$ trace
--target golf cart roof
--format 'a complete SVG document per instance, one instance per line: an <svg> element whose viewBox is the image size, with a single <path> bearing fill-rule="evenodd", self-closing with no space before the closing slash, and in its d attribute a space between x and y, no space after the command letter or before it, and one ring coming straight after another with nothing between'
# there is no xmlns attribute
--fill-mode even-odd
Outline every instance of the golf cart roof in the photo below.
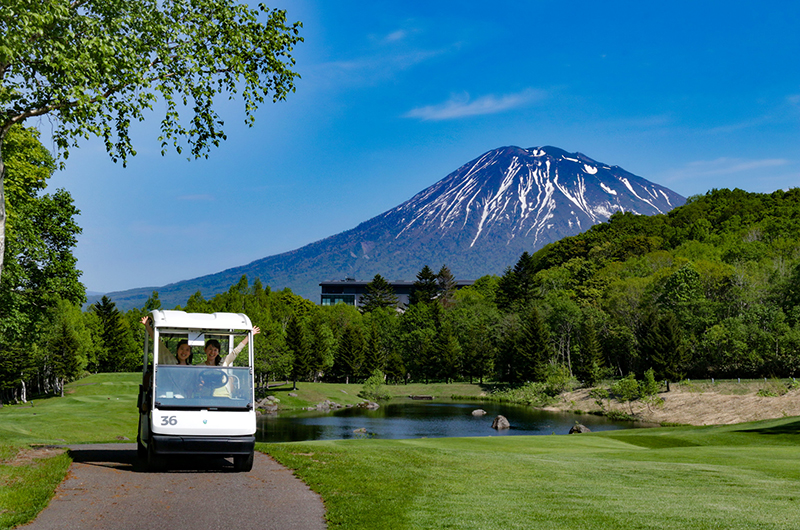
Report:
<svg viewBox="0 0 800 530"><path fill-rule="evenodd" d="M154 328L161 328L195 330L222 330L226 331L243 330L249 330L253 327L248 316L241 313L188 313L183 311L169 310L153 310L151 314Z"/></svg>

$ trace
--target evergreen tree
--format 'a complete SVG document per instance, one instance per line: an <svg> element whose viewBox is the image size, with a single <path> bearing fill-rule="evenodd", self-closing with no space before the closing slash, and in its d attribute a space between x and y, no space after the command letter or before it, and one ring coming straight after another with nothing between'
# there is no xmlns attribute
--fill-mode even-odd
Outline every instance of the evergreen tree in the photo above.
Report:
<svg viewBox="0 0 800 530"><path fill-rule="evenodd" d="M107 296L103 296L99 302L92 307L99 318L101 326L100 331L100 349L98 353L96 371L101 372L117 372L134 370L138 364L138 347L127 322L114 303Z"/></svg>
<svg viewBox="0 0 800 530"><path fill-rule="evenodd" d="M462 357L462 351L446 313L440 304L433 304L430 306L434 333L434 339L430 353L423 364L427 377L448 382L456 378L460 372Z"/></svg>
<svg viewBox="0 0 800 530"><path fill-rule="evenodd" d="M526 251L521 256L513 269L507 268L499 281L497 293L497 303L498 307L504 310L510 310L514 304L528 302L533 296L535 283L534 276L536 271L534 261L531 255Z"/></svg>
<svg viewBox="0 0 800 530"><path fill-rule="evenodd" d="M91 338L84 326L80 310L69 302L61 299L53 309L50 322L49 331L44 342L45 355L49 360L53 375L57 378L62 398L65 381L78 377L87 364L86 352L91 342Z"/></svg>
<svg viewBox="0 0 800 530"><path fill-rule="evenodd" d="M380 332L374 321L368 329L364 351L364 357L363 366L361 370L362 374L372 374L379 370L383 374L385 362L385 355Z"/></svg>
<svg viewBox="0 0 800 530"><path fill-rule="evenodd" d="M362 313L367 313L380 308L392 308L397 306L398 300L390 283L377 273L374 278L365 287L367 293L360 299L360 309Z"/></svg>
<svg viewBox="0 0 800 530"><path fill-rule="evenodd" d="M590 319L586 319L583 326L581 334L580 351L579 357L575 367L575 376L589 386L595 386L601 378L604 364L601 345L598 339L594 322Z"/></svg>
<svg viewBox="0 0 800 530"><path fill-rule="evenodd" d="M443 265L437 275L438 291L438 301L446 308L451 308L454 302L454 296L457 289L457 283L452 273L449 268Z"/></svg>
<svg viewBox="0 0 800 530"><path fill-rule="evenodd" d="M522 327L515 347L514 380L518 382L535 381L545 381L547 373L547 367L551 357L550 335L541 314L537 308L533 306L522 323Z"/></svg>
<svg viewBox="0 0 800 530"><path fill-rule="evenodd" d="M158 291L152 291L151 296L147 300L143 308L145 313L149 313L154 310L158 310L162 308Z"/></svg>
<svg viewBox="0 0 800 530"><path fill-rule="evenodd" d="M297 380L306 379L311 370L311 361L306 341L305 333L301 321L296 317L292 317L289 322L286 331L286 346L293 357L291 371L291 375L293 382L293 389L296 389Z"/></svg>
<svg viewBox="0 0 800 530"><path fill-rule="evenodd" d="M637 335L643 360L650 363L651 367L655 370L656 377L674 382L682 379L685 373L689 356L688 351L683 341L682 334L675 316L672 312L660 312L651 309L640 325Z"/></svg>
<svg viewBox="0 0 800 530"><path fill-rule="evenodd" d="M310 359L311 368L315 383L318 379L318 374L327 372L333 363L335 340L334 336L327 323L318 319L314 319L310 325L310 339L309 343Z"/></svg>
<svg viewBox="0 0 800 530"><path fill-rule="evenodd" d="M360 375L364 357L364 339L363 334L360 328L354 325L349 325L344 329L338 345L337 354L334 361L334 369L336 374L347 383L349 383L352 377L354 381Z"/></svg>
<svg viewBox="0 0 800 530"><path fill-rule="evenodd" d="M439 289L438 280L436 274L431 270L429 266L425 265L416 276L417 280L413 283L409 299L409 305L415 305L421 303L431 303L436 299L439 293Z"/></svg>

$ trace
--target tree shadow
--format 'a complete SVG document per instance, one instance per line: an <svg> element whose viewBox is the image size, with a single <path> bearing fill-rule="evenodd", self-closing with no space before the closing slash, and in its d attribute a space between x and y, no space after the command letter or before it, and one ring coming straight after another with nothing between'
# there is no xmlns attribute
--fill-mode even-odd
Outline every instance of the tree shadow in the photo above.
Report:
<svg viewBox="0 0 800 530"><path fill-rule="evenodd" d="M796 435L800 434L800 419L785 423L780 425L769 427L747 429L743 429L739 432L745 432L772 435Z"/></svg>

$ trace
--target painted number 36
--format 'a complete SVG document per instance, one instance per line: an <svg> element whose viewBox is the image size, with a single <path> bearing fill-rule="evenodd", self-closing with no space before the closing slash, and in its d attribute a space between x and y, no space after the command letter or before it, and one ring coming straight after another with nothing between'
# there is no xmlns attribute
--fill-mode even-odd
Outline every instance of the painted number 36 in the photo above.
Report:
<svg viewBox="0 0 800 530"><path fill-rule="evenodd" d="M161 425L173 425L173 426L177 424L177 420L176 416L161 416L161 421L162 419Z"/></svg>

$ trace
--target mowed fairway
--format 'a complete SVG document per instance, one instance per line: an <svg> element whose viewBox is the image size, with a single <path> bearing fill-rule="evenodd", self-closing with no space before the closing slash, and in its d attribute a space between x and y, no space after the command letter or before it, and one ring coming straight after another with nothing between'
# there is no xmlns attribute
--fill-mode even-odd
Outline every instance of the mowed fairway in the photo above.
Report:
<svg viewBox="0 0 800 530"><path fill-rule="evenodd" d="M259 446L295 472L324 497L331 527L359 529L452 528L641 529L779 529L800 528L800 418L793 418L733 426L647 429L588 435L399 440L357 440L263 445Z"/></svg>

